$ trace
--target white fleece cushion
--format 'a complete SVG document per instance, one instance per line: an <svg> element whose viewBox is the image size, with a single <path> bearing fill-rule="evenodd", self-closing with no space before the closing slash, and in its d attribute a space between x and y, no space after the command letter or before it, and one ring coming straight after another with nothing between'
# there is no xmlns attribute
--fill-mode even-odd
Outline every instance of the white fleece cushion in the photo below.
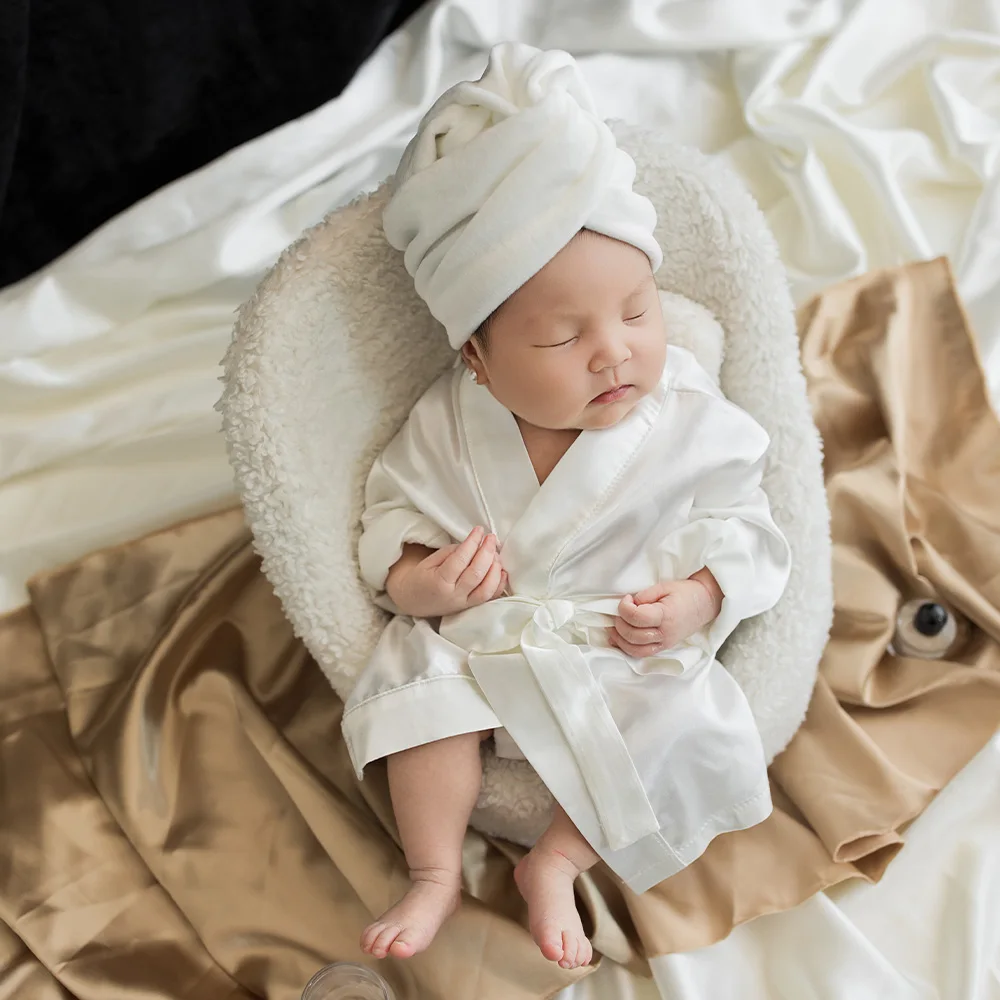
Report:
<svg viewBox="0 0 1000 1000"><path fill-rule="evenodd" d="M400 426L416 399L453 358L445 333L416 294L400 254L386 243L380 219L388 194L383 188L332 214L288 248L241 310L224 364L224 391L219 406L236 481L264 568L291 622L341 697L346 697L386 622L358 576L356 553L364 483L372 461ZM765 483L776 520L792 546L793 564L790 585L775 609L738 627L720 657L748 695L769 762L786 746L804 717L833 615L829 516L822 474L821 442L811 416L800 365L792 302L774 241L753 199L725 167L646 130L616 123L615 135L637 164L636 190L652 200L659 218L656 236L665 258L656 278L661 289L701 303L726 331L720 382L727 396L755 417L772 437ZM486 832L529 844L547 820L552 798L525 762L499 759L484 749L484 784L472 825ZM710 371L718 361L718 346L689 343Z"/></svg>

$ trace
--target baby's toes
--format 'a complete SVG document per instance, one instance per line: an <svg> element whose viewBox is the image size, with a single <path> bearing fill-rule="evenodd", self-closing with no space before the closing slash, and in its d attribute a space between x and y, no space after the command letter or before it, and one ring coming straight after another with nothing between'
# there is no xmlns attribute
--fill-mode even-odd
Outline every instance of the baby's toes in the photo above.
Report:
<svg viewBox="0 0 1000 1000"><path fill-rule="evenodd" d="M393 924L383 925L374 943L371 953L377 958L386 958L391 947L400 933L401 929L399 925Z"/></svg>
<svg viewBox="0 0 1000 1000"><path fill-rule="evenodd" d="M564 936L556 924L544 925L538 929L536 940L544 957L551 961L560 962L564 957Z"/></svg>
<svg viewBox="0 0 1000 1000"><path fill-rule="evenodd" d="M363 932L361 936L360 943L362 951L367 954L371 954L375 942L385 925L379 920L368 925Z"/></svg>
<svg viewBox="0 0 1000 1000"><path fill-rule="evenodd" d="M579 945L577 937L571 932L563 932L562 937L562 946L563 956L558 964L565 969L572 969L576 968L577 964Z"/></svg>
<svg viewBox="0 0 1000 1000"><path fill-rule="evenodd" d="M420 942L409 939L412 933L411 929L406 928L396 937L389 948L389 953L393 958L403 959L411 957L416 953Z"/></svg>

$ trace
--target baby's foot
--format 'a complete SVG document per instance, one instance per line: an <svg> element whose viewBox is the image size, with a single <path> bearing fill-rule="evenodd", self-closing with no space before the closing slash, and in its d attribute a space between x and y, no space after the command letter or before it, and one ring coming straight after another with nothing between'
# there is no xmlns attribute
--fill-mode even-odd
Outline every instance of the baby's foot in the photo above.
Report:
<svg viewBox="0 0 1000 1000"><path fill-rule="evenodd" d="M361 947L364 952L380 959L390 956L401 959L407 958L427 948L444 921L458 906L460 899L460 875L434 869L434 871L411 871L411 887L402 899L366 928L361 937Z"/></svg>
<svg viewBox="0 0 1000 1000"><path fill-rule="evenodd" d="M519 889L528 905L529 927L533 938L544 956L566 970L590 964L593 954L591 944L584 932L580 916L576 907L573 883L579 872L578 867L565 856L555 851L541 851L536 847L525 856L515 869L514 876Z"/></svg>

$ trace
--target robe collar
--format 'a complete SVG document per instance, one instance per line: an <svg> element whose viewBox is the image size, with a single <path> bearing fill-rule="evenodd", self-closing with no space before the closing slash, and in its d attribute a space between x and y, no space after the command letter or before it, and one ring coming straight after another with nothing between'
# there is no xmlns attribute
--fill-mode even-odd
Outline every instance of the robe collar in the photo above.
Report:
<svg viewBox="0 0 1000 1000"><path fill-rule="evenodd" d="M623 474L655 426L667 398L669 380L666 370L657 387L640 401L624 419L609 429L582 431L543 483L539 485L514 416L484 387L478 386L468 373L461 372L458 396L462 425L477 487L492 531L496 533L503 548L503 563L517 588L540 598L548 596L548 580L563 551L604 505Z"/></svg>

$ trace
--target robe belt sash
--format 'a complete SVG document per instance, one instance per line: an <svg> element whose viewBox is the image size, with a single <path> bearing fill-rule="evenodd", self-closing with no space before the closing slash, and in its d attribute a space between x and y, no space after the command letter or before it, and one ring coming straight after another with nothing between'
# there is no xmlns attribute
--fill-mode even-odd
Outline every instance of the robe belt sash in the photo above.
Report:
<svg viewBox="0 0 1000 1000"><path fill-rule="evenodd" d="M618 598L600 598L577 603L564 599L539 600L519 595L500 598L443 621L440 634L469 652L469 665L473 675L493 656L519 654L524 657L575 758L610 850L625 848L660 828L632 759L580 646L588 642L588 628L610 628L617 612Z"/></svg>

